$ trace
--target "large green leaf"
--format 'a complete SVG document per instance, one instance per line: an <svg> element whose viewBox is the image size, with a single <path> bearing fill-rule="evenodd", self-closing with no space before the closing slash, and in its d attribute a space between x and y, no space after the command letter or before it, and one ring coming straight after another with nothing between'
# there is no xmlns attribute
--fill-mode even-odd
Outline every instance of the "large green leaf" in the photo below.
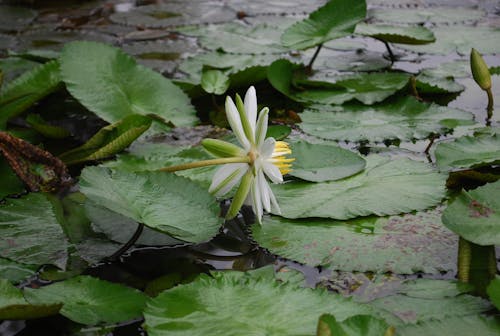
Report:
<svg viewBox="0 0 500 336"><path fill-rule="evenodd" d="M122 171L113 171L109 169L98 167L92 167L83 169L80 180L80 190L91 200L113 211L184 241L198 243L206 241L215 236L222 222L219 216L219 208L215 199L204 189L188 179L167 172L144 172L130 173Z"/></svg>
<svg viewBox="0 0 500 336"><path fill-rule="evenodd" d="M76 322L84 324L93 325L103 322L114 323L125 321L140 317L146 301L146 297L142 292L119 284L115 284L88 276L79 276L68 280L56 283L37 289L26 288L23 293L30 304L63 304L60 314Z"/></svg>
<svg viewBox="0 0 500 336"><path fill-rule="evenodd" d="M412 45L427 44L435 41L435 37L431 30L421 26L409 27L374 24L358 23L356 27L355 33L361 35L372 37L389 43L408 44Z"/></svg>
<svg viewBox="0 0 500 336"><path fill-rule="evenodd" d="M446 170L451 169L456 169L471 168L496 164L500 163L500 137L497 135L491 136L484 135L480 136L466 136L458 138L451 142L443 142L438 144L435 151L436 163L440 169Z"/></svg>
<svg viewBox="0 0 500 336"><path fill-rule="evenodd" d="M420 53L439 54L445 55L451 53L457 52L462 55L468 55L472 47L484 54L491 54L500 52L500 47L497 42L500 38L500 30L494 27L476 26L478 27L464 26L439 26L432 29L436 38L436 42L432 44L415 46L407 45L401 45L399 47Z"/></svg>
<svg viewBox="0 0 500 336"><path fill-rule="evenodd" d="M137 64L133 58L116 48L101 43L80 41L67 44L64 48L60 58L61 66L61 75L70 93L89 109L108 122L114 123L131 114L154 114L178 126L193 125L197 120L194 109L185 94L169 80L161 75L147 68Z"/></svg>
<svg viewBox="0 0 500 336"><path fill-rule="evenodd" d="M478 9L466 8L458 6L430 6L422 8L407 8L376 8L369 10L368 16L373 19L385 22L406 23L418 24L427 23L458 23L470 20L477 20L484 16L485 12Z"/></svg>
<svg viewBox="0 0 500 336"><path fill-rule="evenodd" d="M24 186L22 182L13 171L2 156L0 154L0 174L2 181L0 185L0 199L1 199L8 195L20 193L24 191Z"/></svg>
<svg viewBox="0 0 500 336"><path fill-rule="evenodd" d="M497 309L500 309L500 276L497 275L490 283L487 288L487 292L490 299Z"/></svg>
<svg viewBox="0 0 500 336"><path fill-rule="evenodd" d="M351 151L339 147L333 144L312 144L305 141L291 142L292 155L295 160L292 164L292 171L290 175L309 181L318 182L322 182L332 180L338 180L357 173L365 168L365 160L357 154Z"/></svg>
<svg viewBox="0 0 500 336"><path fill-rule="evenodd" d="M443 214L442 221L451 230L467 240L480 245L500 245L500 181L492 183L489 183L476 189L468 191L463 191L454 199L449 204Z"/></svg>
<svg viewBox="0 0 500 336"><path fill-rule="evenodd" d="M2 91L0 95L0 129L5 129L6 124L9 119L20 114L33 104L47 95L58 89L61 79L60 80L59 63L56 61L52 61L45 64L40 65L25 73L8 84Z"/></svg>
<svg viewBox="0 0 500 336"><path fill-rule="evenodd" d="M289 27L283 34L281 38L283 45L292 49L297 49L301 50L316 46L331 40L349 35L353 33L357 23L364 19L366 15L366 4L364 0L361 0L353 2L348 0L330 0L328 3L309 15L309 17Z"/></svg>
<svg viewBox="0 0 500 336"><path fill-rule="evenodd" d="M459 293L450 296L448 292L442 293L441 290L444 280L419 279L414 281L410 280L405 283L403 287L398 290L398 294L378 298L368 303L372 306L383 316L388 323L396 327L397 330L407 324L412 324L430 321L445 321L449 318L456 317L471 317L487 311L491 309L491 305L487 300L467 294L460 293L460 289L456 291ZM460 287L460 284L451 281L451 284ZM419 295L421 291L425 292L424 296ZM429 290L424 290L426 286ZM416 292L414 286L418 289Z"/></svg>
<svg viewBox="0 0 500 336"><path fill-rule="evenodd" d="M290 61L281 59L272 63L268 69L268 79L273 87L290 98L297 101L306 103L335 104L342 104L348 101L355 99L365 104L373 104L384 100L406 86L409 78L408 74L395 72L365 73L354 75L344 76L340 78L334 77L333 82L330 77L326 77L321 81L305 79L304 68L291 63Z"/></svg>
<svg viewBox="0 0 500 336"><path fill-rule="evenodd" d="M0 241L0 256L20 263L41 265L46 264L53 264L61 268L65 268L67 257L67 253L68 243L61 227L56 217L54 209L50 201L43 194L37 193L31 193L21 198L9 200L0 206L0 235L2 238Z"/></svg>
<svg viewBox="0 0 500 336"><path fill-rule="evenodd" d="M342 180L323 183L315 183L296 181L272 186L281 208L281 216L288 218L321 217L339 219L346 219L374 214L378 216L405 213L416 210L423 210L436 205L445 197L445 184L446 176L437 172L428 164L407 159L394 159L375 155L366 157L367 165L363 172L351 177Z"/></svg>
<svg viewBox="0 0 500 336"><path fill-rule="evenodd" d="M403 274L411 274L418 271L435 274L444 271L451 271L455 270L457 237L442 225L439 211L433 211L387 217L368 217L345 221L321 219L292 220L274 216L265 218L262 226L252 226L253 237L259 244L275 254L313 267L321 266L336 270L383 273L388 272Z"/></svg>
<svg viewBox="0 0 500 336"><path fill-rule="evenodd" d="M475 315L469 316L449 317L440 321L429 319L431 320L422 321L417 324L408 324L397 328L397 335L406 336L437 335L470 335L493 336L497 336L500 332L500 322L498 318Z"/></svg>
<svg viewBox="0 0 500 336"><path fill-rule="evenodd" d="M219 95L224 94L229 87L230 83L229 77L223 71L215 69L208 69L203 71L201 79L201 85L204 90L208 93Z"/></svg>
<svg viewBox="0 0 500 336"><path fill-rule="evenodd" d="M422 103L411 97L397 99L373 106L365 106L357 104L338 106L315 105L305 111L300 115L302 120L300 126L305 132L322 138L336 140L359 141L366 140L374 142L389 139L397 139L406 140L426 138L430 133L443 133L459 125L468 125L472 124L473 115L469 112L427 103Z"/></svg>
<svg viewBox="0 0 500 336"><path fill-rule="evenodd" d="M27 277L32 276L35 272L37 267L32 265L20 264L4 258L0 258L0 273L3 278L15 283L27 278Z"/></svg>
<svg viewBox="0 0 500 336"><path fill-rule="evenodd" d="M320 317L318 323L317 336L331 336L335 335L342 336L378 336L387 335L388 329L391 330L388 324L383 320L370 315L357 315L349 318L342 322L338 322L333 315L325 314Z"/></svg>
<svg viewBox="0 0 500 336"><path fill-rule="evenodd" d="M286 284L281 284L266 277L253 277L241 272L213 272L212 277L203 274L190 284L178 286L166 291L149 301L144 313L145 325L149 335L216 335L220 336L231 335L314 335L318 317L323 313L333 314L340 321L359 314L370 314L371 310L368 306L356 303L337 294Z"/></svg>
<svg viewBox="0 0 500 336"><path fill-rule="evenodd" d="M64 161L68 165L82 162L99 160L113 155L121 151L127 147L151 126L152 120L148 117L136 114L132 114L113 124L106 126L100 130L82 146L71 150L60 155L60 159Z"/></svg>
<svg viewBox="0 0 500 336"><path fill-rule="evenodd" d="M0 278L0 320L28 319L44 317L57 314L61 307L61 304L57 303L49 303L31 304L25 299L21 290L13 286L10 282L5 279Z"/></svg>

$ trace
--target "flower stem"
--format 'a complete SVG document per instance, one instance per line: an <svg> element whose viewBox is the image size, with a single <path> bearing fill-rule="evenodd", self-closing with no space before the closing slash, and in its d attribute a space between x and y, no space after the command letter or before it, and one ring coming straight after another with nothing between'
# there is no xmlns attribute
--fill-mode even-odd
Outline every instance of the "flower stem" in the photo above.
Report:
<svg viewBox="0 0 500 336"><path fill-rule="evenodd" d="M246 156L242 157L235 157L221 158L199 161L183 164L166 167L158 169L158 171L168 172L172 172L189 169L202 167L232 163L250 163L250 158Z"/></svg>
<svg viewBox="0 0 500 336"><path fill-rule="evenodd" d="M312 68L313 64L317 57L323 45L324 44L319 44L314 54L309 63L306 67L306 74L312 74Z"/></svg>
<svg viewBox="0 0 500 336"><path fill-rule="evenodd" d="M492 116L494 103L494 100L492 92L491 87L490 88L486 90L487 95L488 97L487 114L487 119L490 120Z"/></svg>

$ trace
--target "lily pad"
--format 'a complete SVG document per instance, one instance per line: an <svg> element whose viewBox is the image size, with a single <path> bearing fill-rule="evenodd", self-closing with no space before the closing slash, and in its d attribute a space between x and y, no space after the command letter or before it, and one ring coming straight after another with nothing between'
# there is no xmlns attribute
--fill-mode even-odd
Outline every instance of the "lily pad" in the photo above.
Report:
<svg viewBox="0 0 500 336"><path fill-rule="evenodd" d="M0 186L0 199L12 194L17 194L23 192L25 189L24 185L14 172L12 170L3 157L0 154L0 175L2 179L2 182Z"/></svg>
<svg viewBox="0 0 500 336"><path fill-rule="evenodd" d="M357 154L348 150L339 147L333 144L313 144L303 141L290 143L294 159L293 169L290 175L309 181L316 182L321 182L341 179L355 174L364 169L366 163L364 159Z"/></svg>
<svg viewBox="0 0 500 336"><path fill-rule="evenodd" d="M483 54L492 54L500 52L500 46L497 42L500 38L500 30L496 28L479 26L475 27L467 26L439 26L432 29L436 38L436 43L429 45L421 45L417 46L405 45L399 45L399 47L409 50L421 53L438 54L445 55L456 52L462 55L468 55L472 47L479 51Z"/></svg>
<svg viewBox="0 0 500 336"><path fill-rule="evenodd" d="M433 335L472 335L474 334L484 336L496 336L500 331L500 321L493 317L489 317L478 315L450 317L443 320L437 321L432 319L419 322L418 324L408 324L397 328L398 335L406 336Z"/></svg>
<svg viewBox="0 0 500 336"><path fill-rule="evenodd" d="M500 276L497 275L490 283L488 286L487 291L489 297L492 302L497 308L498 309L500 309Z"/></svg>
<svg viewBox="0 0 500 336"><path fill-rule="evenodd" d="M338 322L333 315L325 314L319 318L318 325L317 336L330 336L334 335L351 336L375 336L386 335L389 333L388 329L391 330L388 324L383 320L370 315L357 315L349 318L342 322Z"/></svg>
<svg viewBox="0 0 500 336"><path fill-rule="evenodd" d="M19 199L6 200L5 204L0 205L0 256L20 263L41 265L46 264L52 264L64 269L66 264L68 244L63 231L58 221L53 207L50 201L43 194L37 193L31 193Z"/></svg>
<svg viewBox="0 0 500 336"><path fill-rule="evenodd" d="M15 287L7 280L0 278L0 320L11 320L22 319L20 320L44 317L57 314L61 307L61 304L56 303L52 304L43 303L35 305L31 304L24 298L22 290Z"/></svg>
<svg viewBox="0 0 500 336"><path fill-rule="evenodd" d="M129 114L154 114L178 126L184 126L193 125L197 120L194 109L186 95L168 79L149 69L137 64L135 60L117 48L94 42L80 42L71 43L66 45L61 55L61 75L67 87L68 91L90 110L109 123L117 122ZM95 69L95 71L88 71L88 69Z"/></svg>
<svg viewBox="0 0 500 336"><path fill-rule="evenodd" d="M280 206L282 216L288 218L320 217L338 219L348 219L360 216L376 215L380 216L404 213L416 210L423 210L439 204L445 195L445 184L446 176L437 172L428 164L407 159L391 159L387 157L374 155L366 157L367 164L365 170L361 173L342 180L323 183L315 183L296 181L272 186Z"/></svg>
<svg viewBox="0 0 500 336"><path fill-rule="evenodd" d="M116 323L126 321L140 317L146 301L146 296L140 291L119 284L115 284L102 280L88 276L78 276L67 280L56 283L37 289L25 288L24 294L28 302L32 304L63 304L59 313L75 322L90 325L94 325L102 322L111 323Z"/></svg>
<svg viewBox="0 0 500 336"><path fill-rule="evenodd" d="M411 97L404 97L373 106L365 106L357 104L338 106L314 105L300 114L302 121L300 128L307 133L322 138L334 140L360 141L367 140L373 142L378 142L389 139L409 140L414 139L424 139L432 133L444 133L459 125L469 125L473 123L473 115L469 112L427 103L422 103Z"/></svg>
<svg viewBox="0 0 500 336"><path fill-rule="evenodd" d="M286 29L281 38L282 44L288 48L301 50L310 48L324 43L334 39L350 35L354 32L356 24L365 18L366 14L366 4L364 0L354 2L347 0L329 0L326 4L310 14L308 18L298 22Z"/></svg>
<svg viewBox="0 0 500 336"><path fill-rule="evenodd" d="M427 75L425 72L420 74L416 78L416 89L419 94L457 94L463 91L465 88L464 86L456 82L451 78L436 77Z"/></svg>
<svg viewBox="0 0 500 336"><path fill-rule="evenodd" d="M355 33L361 35L372 37L389 43L416 45L432 43L436 40L431 30L421 26L410 27L375 24L358 23L356 26Z"/></svg>
<svg viewBox="0 0 500 336"><path fill-rule="evenodd" d="M80 179L80 190L91 200L110 210L144 224L152 228L168 234L173 237L184 241L198 243L207 241L218 233L222 220L219 216L219 208L215 199L204 189L188 179L167 172L144 172L130 173L122 171L113 171L109 169L98 167L87 167L82 172Z"/></svg>
<svg viewBox="0 0 500 336"><path fill-rule="evenodd" d="M40 65L25 73L5 86L0 95L0 129L5 129L6 124L9 119L20 114L37 101L58 89L60 82L59 63L56 61L52 61L45 64Z"/></svg>
<svg viewBox="0 0 500 336"><path fill-rule="evenodd" d="M352 272L364 272L410 274L420 272L435 274L455 270L456 252L458 238L441 224L439 209L421 213L386 217L370 217L344 221L320 219L293 220L274 216L265 218L262 226L252 226L253 237L259 244L275 254L314 267L321 266L331 269Z"/></svg>
<svg viewBox="0 0 500 336"><path fill-rule="evenodd" d="M500 209L500 181L489 183L476 189L462 192L450 202L443 214L443 222L445 226L465 239L479 245L500 245L500 214L497 209Z"/></svg>
<svg viewBox="0 0 500 336"><path fill-rule="evenodd" d="M484 135L476 136L464 136L456 139L450 142L442 142L438 144L434 153L436 158L436 163L441 170L448 170L470 168L492 165L500 163L500 137L497 135L492 136Z"/></svg>
<svg viewBox="0 0 500 336"><path fill-rule="evenodd" d="M208 93L217 95L221 95L225 93L229 87L230 83L230 79L223 71L214 69L210 69L203 71L201 79L201 85L204 90Z"/></svg>
<svg viewBox="0 0 500 336"><path fill-rule="evenodd" d="M26 26L31 23L36 16L37 12L31 9L23 7L18 6L14 6L0 5L0 30L13 31L18 31Z"/></svg>
<svg viewBox="0 0 500 336"><path fill-rule="evenodd" d="M375 8L368 11L368 16L373 19L385 22L408 23L414 24L429 23L448 23L446 24L458 23L466 21L476 21L485 16L485 12L481 10L475 9L465 8L457 6L433 6L431 7L419 7L418 9L388 8Z"/></svg>
<svg viewBox="0 0 500 336"><path fill-rule="evenodd" d="M263 335L314 335L318 317L323 313L333 314L340 321L359 314L370 314L371 310L368 306L356 303L337 294L321 290L314 290L287 284L282 284L266 277L258 277L239 272L213 272L212 277L202 274L192 283L175 287L166 291L149 301L144 312L146 327L150 336L165 335L217 335L221 336L246 334Z"/></svg>
<svg viewBox="0 0 500 336"><path fill-rule="evenodd" d="M30 265L22 264L14 262L4 258L0 258L0 274L2 274L2 278L6 279L14 283L18 282L25 279L30 276L34 275L37 267Z"/></svg>

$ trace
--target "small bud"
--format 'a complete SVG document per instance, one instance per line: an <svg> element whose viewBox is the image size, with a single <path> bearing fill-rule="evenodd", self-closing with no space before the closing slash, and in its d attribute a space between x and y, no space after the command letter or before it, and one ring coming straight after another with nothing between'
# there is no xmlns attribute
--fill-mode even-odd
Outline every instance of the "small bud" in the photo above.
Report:
<svg viewBox="0 0 500 336"><path fill-rule="evenodd" d="M208 138L201 141L203 148L214 156L219 158L230 157L239 157L247 155L241 148L231 143L221 140Z"/></svg>
<svg viewBox="0 0 500 336"><path fill-rule="evenodd" d="M479 86L484 90L489 90L491 87L491 76L487 65L479 52L472 48L470 56L470 61L472 74L474 79Z"/></svg>

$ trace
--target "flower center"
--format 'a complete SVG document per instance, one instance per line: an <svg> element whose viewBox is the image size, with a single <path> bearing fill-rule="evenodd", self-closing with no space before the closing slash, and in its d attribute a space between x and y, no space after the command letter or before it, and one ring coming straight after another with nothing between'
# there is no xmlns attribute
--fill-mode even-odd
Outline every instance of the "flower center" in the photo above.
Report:
<svg viewBox="0 0 500 336"><path fill-rule="evenodd" d="M292 152L287 142L281 141L277 141L273 152L271 157L269 161L279 168L282 175L288 174L291 170L292 165L290 164L296 159L292 158L287 158L286 155L292 154Z"/></svg>

